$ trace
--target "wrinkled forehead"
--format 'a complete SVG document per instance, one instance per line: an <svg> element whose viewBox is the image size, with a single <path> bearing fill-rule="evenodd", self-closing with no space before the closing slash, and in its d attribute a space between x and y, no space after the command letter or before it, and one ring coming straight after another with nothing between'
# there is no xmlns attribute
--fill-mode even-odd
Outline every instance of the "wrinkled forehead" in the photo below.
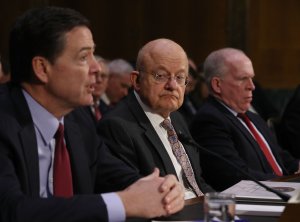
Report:
<svg viewBox="0 0 300 222"><path fill-rule="evenodd" d="M247 76L254 77L254 72L251 60L245 55L240 55L237 57L231 57L231 58L227 60L227 71L224 72L226 73L230 73L232 77L233 76L240 76L238 77Z"/></svg>
<svg viewBox="0 0 300 222"><path fill-rule="evenodd" d="M145 55L144 60L144 64L146 69L153 68L158 68L175 69L179 69L188 70L188 59L184 51L176 48L169 47L167 48L156 48L150 51Z"/></svg>
<svg viewBox="0 0 300 222"><path fill-rule="evenodd" d="M234 64L242 62L244 63L245 62L250 62L251 64L251 61L244 52L243 52L239 50L225 50L223 54L223 56L225 60L226 61L230 63L236 63Z"/></svg>
<svg viewBox="0 0 300 222"><path fill-rule="evenodd" d="M244 54L234 54L230 57L228 57L228 59L229 63L230 63L235 66L246 66L250 67L251 66L252 68L252 63L250 59Z"/></svg>

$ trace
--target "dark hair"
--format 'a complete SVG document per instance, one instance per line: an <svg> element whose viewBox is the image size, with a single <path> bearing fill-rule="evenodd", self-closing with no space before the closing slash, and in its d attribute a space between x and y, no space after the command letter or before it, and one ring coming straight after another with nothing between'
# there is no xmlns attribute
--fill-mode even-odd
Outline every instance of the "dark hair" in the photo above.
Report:
<svg viewBox="0 0 300 222"><path fill-rule="evenodd" d="M33 72L31 62L34 56L42 56L49 60L53 64L56 58L62 53L65 43L65 34L69 31L78 26L85 26L90 28L89 21L77 11L68 8L50 7L45 7L32 9L26 12L20 17L16 21L10 33L9 44L9 54L11 73L11 81L16 82L14 83L28 82L33 80Z"/></svg>

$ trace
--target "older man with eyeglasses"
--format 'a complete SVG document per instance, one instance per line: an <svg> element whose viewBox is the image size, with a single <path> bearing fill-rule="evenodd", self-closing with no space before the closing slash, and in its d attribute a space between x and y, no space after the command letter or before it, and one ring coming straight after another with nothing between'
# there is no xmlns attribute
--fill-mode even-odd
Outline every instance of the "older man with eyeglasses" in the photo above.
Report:
<svg viewBox="0 0 300 222"><path fill-rule="evenodd" d="M135 169L142 175L148 175L157 166L160 170L161 175L172 174L176 175L185 188L185 199L192 198L212 190L201 177L201 172L198 149L190 145L184 144L178 140L176 132L180 132L190 137L190 133L186 123L182 117L177 111L183 102L185 89L188 82L188 59L186 54L182 47L173 41L168 39L157 39L148 43L139 51L137 59L137 69L131 73L131 79L134 90L122 101L99 123L98 129L102 136L107 140L110 147L116 153L126 162Z"/></svg>
<svg viewBox="0 0 300 222"><path fill-rule="evenodd" d="M104 114L110 110L110 108L101 98L107 88L108 84L109 73L108 64L107 66L108 61L101 57L97 55L95 55L95 59L97 60L99 66L99 70L95 75L94 91L92 92L93 100L93 104L87 107L86 108L87 113L92 116L92 118L96 124L99 120L100 120Z"/></svg>

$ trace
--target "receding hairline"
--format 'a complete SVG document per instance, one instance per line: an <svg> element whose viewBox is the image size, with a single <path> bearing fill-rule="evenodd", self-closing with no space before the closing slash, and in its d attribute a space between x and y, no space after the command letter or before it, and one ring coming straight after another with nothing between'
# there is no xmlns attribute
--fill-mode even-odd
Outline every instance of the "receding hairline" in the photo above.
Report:
<svg viewBox="0 0 300 222"><path fill-rule="evenodd" d="M205 60L204 65L204 73L205 81L208 87L210 92L212 92L211 85L211 81L213 77L217 76L221 77L227 73L229 69L233 68L236 61L247 58L246 59L250 61L251 61L248 57L242 50L233 48L224 48L213 51L209 54Z"/></svg>
<svg viewBox="0 0 300 222"><path fill-rule="evenodd" d="M214 51L208 55L207 60L214 59L222 59L225 63L233 61L238 58L242 58L240 57L243 56L247 57L247 56L242 50L233 48L225 48L221 49Z"/></svg>
<svg viewBox="0 0 300 222"><path fill-rule="evenodd" d="M144 64L143 63L145 62L145 58L154 54L159 54L163 51L161 50L168 51L175 51L184 54L188 62L188 58L186 53L184 49L177 43L172 40L168 39L160 38L162 39L156 39L147 43L139 50L136 63L137 70L143 69Z"/></svg>

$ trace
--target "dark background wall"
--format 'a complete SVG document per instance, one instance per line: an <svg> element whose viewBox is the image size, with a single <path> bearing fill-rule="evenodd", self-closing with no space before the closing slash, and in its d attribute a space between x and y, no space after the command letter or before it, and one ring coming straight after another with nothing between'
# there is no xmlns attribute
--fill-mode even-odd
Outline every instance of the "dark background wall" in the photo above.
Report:
<svg viewBox="0 0 300 222"><path fill-rule="evenodd" d="M205 57L213 50L223 47L231 46L244 50L253 61L256 74L256 79L263 87L271 89L294 89L300 80L300 1L296 0L175 0L18 0L2 1L0 5L0 47L1 53L7 52L7 40L10 27L15 18L27 9L32 7L44 5L54 5L74 8L89 18L93 26L94 40L97 46L96 53L110 59L121 57L131 61L135 59L138 49L149 40L161 37L170 38L182 45L189 55L197 64L202 63Z"/></svg>

